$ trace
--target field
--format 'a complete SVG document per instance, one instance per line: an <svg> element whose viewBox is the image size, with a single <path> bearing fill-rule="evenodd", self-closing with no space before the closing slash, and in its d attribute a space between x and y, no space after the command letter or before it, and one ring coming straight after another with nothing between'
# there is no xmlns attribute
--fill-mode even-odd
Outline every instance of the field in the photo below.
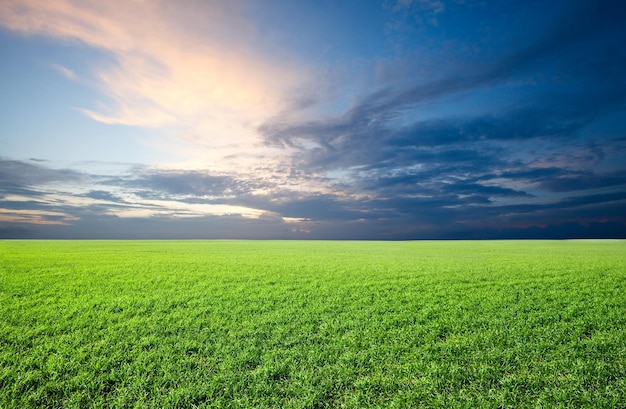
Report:
<svg viewBox="0 0 626 409"><path fill-rule="evenodd" d="M0 408L59 407L238 408L499 407L626 407L626 241L333 242L329 241L0 241Z"/></svg>

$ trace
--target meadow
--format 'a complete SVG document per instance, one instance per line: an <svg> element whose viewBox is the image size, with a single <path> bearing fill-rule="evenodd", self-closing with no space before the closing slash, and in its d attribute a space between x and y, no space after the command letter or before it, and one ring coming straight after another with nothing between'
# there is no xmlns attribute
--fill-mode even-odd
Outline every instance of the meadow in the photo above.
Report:
<svg viewBox="0 0 626 409"><path fill-rule="evenodd" d="M0 241L0 408L101 408L325 408L490 407L495 408L626 407L626 241L426 241L402 242L286 241Z"/></svg>

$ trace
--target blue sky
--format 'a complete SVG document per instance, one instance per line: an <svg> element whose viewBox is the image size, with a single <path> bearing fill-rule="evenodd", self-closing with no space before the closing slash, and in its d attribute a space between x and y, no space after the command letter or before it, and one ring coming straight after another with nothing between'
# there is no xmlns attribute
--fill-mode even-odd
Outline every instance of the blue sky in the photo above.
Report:
<svg viewBox="0 0 626 409"><path fill-rule="evenodd" d="M0 238L140 238L437 239L626 237L626 49L626 6L620 1L499 1L479 0L285 1L69 1L3 0L0 7Z"/></svg>

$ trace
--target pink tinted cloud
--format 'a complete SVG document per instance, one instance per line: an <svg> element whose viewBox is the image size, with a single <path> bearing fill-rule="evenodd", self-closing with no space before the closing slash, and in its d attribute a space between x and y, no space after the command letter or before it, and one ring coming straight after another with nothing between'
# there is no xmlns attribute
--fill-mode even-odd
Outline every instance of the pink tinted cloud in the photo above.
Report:
<svg viewBox="0 0 626 409"><path fill-rule="evenodd" d="M302 81L304 74L297 66L275 61L255 50L256 27L243 17L237 2L153 1L135 1L5 0L0 3L0 26L28 35L41 35L84 44L108 53L114 58L115 64L94 67L93 85L106 97L94 108L84 108L80 111L97 121L112 124L153 127L171 124L185 128L195 128L212 138L234 140L249 140L246 128L281 110L287 94Z"/></svg>

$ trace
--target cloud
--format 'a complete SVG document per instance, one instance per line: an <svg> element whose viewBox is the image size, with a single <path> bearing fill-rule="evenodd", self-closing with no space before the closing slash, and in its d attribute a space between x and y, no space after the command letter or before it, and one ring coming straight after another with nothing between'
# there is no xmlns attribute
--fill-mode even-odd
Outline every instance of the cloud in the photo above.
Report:
<svg viewBox="0 0 626 409"><path fill-rule="evenodd" d="M239 180L236 176L216 175L207 172L130 167L126 172L120 172L118 163L114 173L106 174L104 163L98 166L99 174L66 169L53 170L37 164L0 160L1 169L30 169L31 174L40 175L39 183L15 184L15 192L5 191L0 201L0 233L1 237L130 238L373 238L384 239L490 237L550 237L575 231L569 228L545 230L549 224L578 224L577 237L586 234L595 237L602 231L612 232L612 237L622 231L620 226L626 226L623 210L626 197L619 185L604 184L604 188L572 191L567 196L559 192L548 198L510 187L516 183L522 185L540 185L546 178L567 175L567 169L553 168L489 173L484 171L464 174L430 167L394 175L390 168L374 168L376 177L351 174L353 184L336 184L329 193L276 189L258 190L265 182L262 176L255 180ZM497 184L498 178L510 180L505 185Z"/></svg>
<svg viewBox="0 0 626 409"><path fill-rule="evenodd" d="M142 189L174 195L188 195L200 197L218 197L231 196L245 192L246 190L244 181L240 181L224 175L212 175L205 172L197 171L163 170L148 170L138 178L127 182L127 185L133 186Z"/></svg>
<svg viewBox="0 0 626 409"><path fill-rule="evenodd" d="M17 223L23 223L39 225L68 225L74 221L79 220L79 218L62 212L58 212L41 210L21 210L0 208L0 223L4 222Z"/></svg>
<svg viewBox="0 0 626 409"><path fill-rule="evenodd" d="M44 224L50 222L52 216L64 216L63 222L75 220L71 215L99 214L109 214L124 218L165 216L170 217L200 217L213 214L218 215L238 214L244 217L259 217L265 211L239 205L220 202L219 200L231 194L227 187L228 179L224 177L215 177L194 172L189 172L186 178L179 172L158 172L133 166L125 173L112 175L92 174L66 169L51 169L40 165L11 160L0 160L0 187L3 193L2 202L5 206L3 220L24 223ZM190 197L196 197L201 202L191 203L186 200ZM208 185L209 180L221 181L222 185ZM212 199L219 202L211 202L207 198L208 194L213 195ZM99 186L100 190L92 190L93 185Z"/></svg>
<svg viewBox="0 0 626 409"><path fill-rule="evenodd" d="M334 169L343 170L351 178L351 182L369 190L375 190L399 184L410 190L407 185L423 188L423 185L450 176L463 175L467 178L478 177L521 167L528 171L529 161L536 161L542 156L531 152L540 144L547 144L545 150L547 156L552 148L561 156L567 153L586 152L586 147L570 144L589 121L561 112L525 108L496 117L491 115L463 118L456 117L421 121L399 128L390 123L371 123L346 117L334 121L275 126L271 124L262 130L271 141L283 141L288 146L299 150L294 155L294 165L312 172L328 172ZM570 145L566 150L561 147L564 141L569 141Z"/></svg>
<svg viewBox="0 0 626 409"><path fill-rule="evenodd" d="M0 158L0 181L9 185L14 185L29 186L49 183L57 181L76 181L82 178L81 173L73 170L65 169L58 170L22 161L6 159Z"/></svg>
<svg viewBox="0 0 626 409"><path fill-rule="evenodd" d="M624 107L626 86L619 71L610 67L623 67L626 63L626 54L616 45L626 37L621 27L626 8L613 2L577 2L564 16L534 41L508 50L502 55L489 58L487 63L471 64L452 55L445 55L441 66L432 67L428 76L420 75L414 80L406 79L401 82L379 88L362 96L344 114L328 119L291 122L289 116L275 117L260 126L259 130L269 144L296 146L308 139L326 149L335 140L356 134L361 138L381 134L381 128L425 106L447 98L502 86L508 82L541 76L553 70L561 81L574 81L570 91L564 87L550 95L540 95L541 101L534 101L524 112L509 103L508 107L517 110L518 124L510 123L504 137L515 135L515 126L521 126L521 136L530 134L528 127L537 123L544 126L555 122L560 127L552 131L563 134L573 127L583 125L590 119ZM480 121L474 121L473 126L483 125ZM399 2L407 6L413 2ZM607 47L607 37L611 43Z"/></svg>
<svg viewBox="0 0 626 409"><path fill-rule="evenodd" d="M521 207L508 207L511 203L542 207L541 201L566 207L572 205L563 194L580 195L624 186L623 167L616 165L622 144L618 138L608 139L593 135L594 125L610 115L620 113L626 105L626 84L616 71L606 68L626 65L623 51L605 44L626 40L620 21L624 9L605 2L593 5L584 2L575 4L564 18L524 45L509 48L501 55L481 64L464 64L453 57L430 78L407 79L377 88L355 100L352 106L339 115L315 119L295 120L287 114L275 117L258 127L268 146L280 146L293 151L292 166L313 175L330 177L337 189L348 195L373 197L368 206L394 209L400 214L410 213L410 209L431 214L441 208L467 210L477 218L505 215L507 211L523 211ZM546 81L539 86L525 86L526 93L515 99L506 98L503 105L488 109L488 113L459 113L445 109L452 99L470 98L469 94L488 93L510 87L517 82L553 73L558 79ZM424 118L420 110L441 107L444 114ZM600 163L609 168L599 170ZM603 204L600 195L594 198ZM455 210L449 218L456 219Z"/></svg>
<svg viewBox="0 0 626 409"><path fill-rule="evenodd" d="M95 199L100 201L119 202L123 202L123 199L122 199L108 191L102 190L92 190L87 193L83 196L93 199Z"/></svg>
<svg viewBox="0 0 626 409"><path fill-rule="evenodd" d="M196 218L211 215L222 216L235 215L247 218L258 218L265 213L265 211L242 206L237 206L225 204L197 204L178 201L154 200L137 200L135 203L124 206L112 206L103 213L121 218L152 218L157 217L180 218Z"/></svg>
<svg viewBox="0 0 626 409"><path fill-rule="evenodd" d="M52 64L51 67L56 71L66 78L72 80L78 79L77 78L77 76L74 71L66 67L59 64Z"/></svg>
<svg viewBox="0 0 626 409"><path fill-rule="evenodd" d="M303 69L283 59L279 64L259 51L257 28L244 17L245 7L238 2L206 2L184 1L175 3L156 1L135 2L123 1L81 1L58 0L42 2L35 0L8 0L0 3L0 26L27 35L43 35L66 41L81 43L105 53L110 59L93 62L91 83L105 96L95 107L83 107L79 110L94 120L105 123L147 127L175 126L182 135L190 133L201 134L206 143L214 147L226 147L233 144L249 145L256 140L249 130L251 126L283 109L287 93L302 81ZM55 69L71 79L75 76L72 70L60 65L54 65Z"/></svg>
<svg viewBox="0 0 626 409"><path fill-rule="evenodd" d="M104 97L99 105L83 107L82 113L103 123L166 128L188 142L190 162L143 166L131 165L97 171L76 164L64 166L49 162L0 160L0 206L3 210L3 231L21 235L72 237L124 237L240 238L414 238L561 237L623 233L626 177L622 156L625 150L623 112L626 108L624 8L614 2L574 2L552 24L499 51L470 35L476 60L445 42L419 47L419 52L366 62L364 71L376 67L380 74L327 77L324 90L314 90L321 79L302 87L307 71L291 62L265 56L258 29L245 14L251 10L240 2L72 2L61 0L42 3L7 1L0 3L0 25L28 35L43 35L87 45L110 56L95 64L91 80ZM437 31L431 18L444 18L444 2L415 0L386 2L392 23L422 18L412 29ZM445 18L458 6L446 2ZM60 64L56 69L64 75L72 75ZM396 36L402 27L390 28ZM372 81L356 84L365 77Z"/></svg>
<svg viewBox="0 0 626 409"><path fill-rule="evenodd" d="M563 192L610 187L617 186L622 186L626 185L626 171L619 171L599 173L595 173L588 171L559 171L557 177L544 178L540 178L539 182L539 186L544 189L551 192Z"/></svg>

